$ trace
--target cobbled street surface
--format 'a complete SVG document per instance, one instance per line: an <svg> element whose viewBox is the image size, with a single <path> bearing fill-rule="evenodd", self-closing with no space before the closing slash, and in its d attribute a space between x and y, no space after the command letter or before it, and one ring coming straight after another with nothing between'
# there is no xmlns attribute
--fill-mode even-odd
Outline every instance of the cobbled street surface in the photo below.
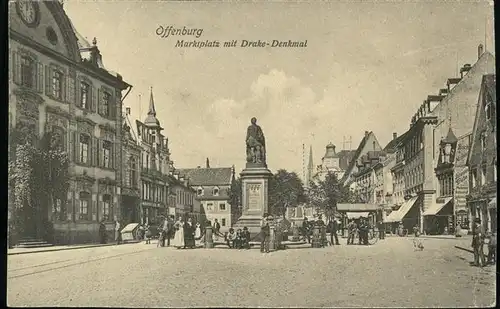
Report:
<svg viewBox="0 0 500 309"><path fill-rule="evenodd" d="M490 266L483 269L469 266L473 254L456 249L455 244L469 249L471 240L423 239L425 251L414 251L411 238L390 237L372 246L346 246L343 238L341 246L314 249L310 248L290 249L265 255L256 250L203 249L181 250L170 248L156 248L156 244L138 244L8 256L7 302L9 306L28 306L173 307L224 307L229 306L308 307L483 307L495 305L495 285L496 267Z"/></svg>

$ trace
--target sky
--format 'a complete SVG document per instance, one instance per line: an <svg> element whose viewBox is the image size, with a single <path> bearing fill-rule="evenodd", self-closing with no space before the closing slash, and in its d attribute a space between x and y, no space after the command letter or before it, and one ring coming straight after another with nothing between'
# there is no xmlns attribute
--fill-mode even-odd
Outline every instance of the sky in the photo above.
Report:
<svg viewBox="0 0 500 309"><path fill-rule="evenodd" d="M399 1L261 2L243 3L239 2L89 1L66 0L63 7L79 33L90 41L95 36L106 68L119 73L133 88L124 101L124 107L131 107L131 119L145 120L152 86L157 116L169 141L170 150L175 168L192 168L205 165L205 160L209 157L211 167L229 167L234 165L239 173L244 167L246 129L254 116L266 136L268 168L274 171L283 168L303 175L303 159L307 167L309 146L312 146L314 165L320 164L327 144L332 141L338 151L345 149L342 140L352 138L351 149L356 149L366 131L373 131L383 148L391 140L393 131L401 134L408 130L411 118L426 97L444 87L447 78L456 77L461 65L477 61L477 45L486 41L486 49L494 54L493 6L487 1ZM175 47L178 39L189 41L227 41L258 40L307 41L306 48L237 47L201 48ZM155 33L159 27L204 29L200 37L180 36L162 38Z"/></svg>

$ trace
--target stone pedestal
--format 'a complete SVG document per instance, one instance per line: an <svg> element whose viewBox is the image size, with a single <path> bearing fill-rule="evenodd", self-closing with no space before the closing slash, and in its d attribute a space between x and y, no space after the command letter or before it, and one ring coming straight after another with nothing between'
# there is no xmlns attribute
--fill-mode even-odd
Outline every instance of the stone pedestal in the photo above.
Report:
<svg viewBox="0 0 500 309"><path fill-rule="evenodd" d="M205 239L204 248L212 248L214 247L213 238L212 230L212 226L208 225L207 227L206 225L205 235Z"/></svg>
<svg viewBox="0 0 500 309"><path fill-rule="evenodd" d="M242 215L233 226L235 229L247 227L252 238L253 238L260 233L260 222L265 212L268 213L268 185L269 179L272 175L271 171L264 165L251 164L247 164L247 167L241 172L242 192Z"/></svg>

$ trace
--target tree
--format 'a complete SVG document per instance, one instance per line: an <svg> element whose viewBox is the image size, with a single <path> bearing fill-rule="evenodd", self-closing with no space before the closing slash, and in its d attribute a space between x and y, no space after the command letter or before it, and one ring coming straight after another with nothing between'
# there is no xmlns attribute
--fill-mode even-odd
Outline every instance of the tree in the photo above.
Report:
<svg viewBox="0 0 500 309"><path fill-rule="evenodd" d="M291 207L295 207L306 201L306 197L302 181L295 172L289 172L283 169L279 169L269 180L268 200L270 213L271 213L277 216L281 216L285 217L286 209Z"/></svg>
<svg viewBox="0 0 500 309"><path fill-rule="evenodd" d="M8 183L9 187L9 213L11 217L10 224L11 230L15 235L20 236L29 228L39 236L47 236L48 227L43 214L48 212L48 207L55 206L54 200L59 199L63 204L66 199L69 183L68 165L69 161L67 152L63 150L60 135L46 133L38 142L33 135L26 131L12 130L10 135ZM34 223L35 228L27 226Z"/></svg>
<svg viewBox="0 0 500 309"><path fill-rule="evenodd" d="M227 202L231 205L231 209L237 217L241 216L242 194L241 178L236 178L238 179L233 180L231 184L231 186L228 193L228 198Z"/></svg>
<svg viewBox="0 0 500 309"><path fill-rule="evenodd" d="M309 203L319 211L323 212L329 219L333 217L337 210L337 203L360 203L361 199L359 195L348 187L341 184L336 174L329 171L324 180L322 179L317 179L311 182L308 194Z"/></svg>

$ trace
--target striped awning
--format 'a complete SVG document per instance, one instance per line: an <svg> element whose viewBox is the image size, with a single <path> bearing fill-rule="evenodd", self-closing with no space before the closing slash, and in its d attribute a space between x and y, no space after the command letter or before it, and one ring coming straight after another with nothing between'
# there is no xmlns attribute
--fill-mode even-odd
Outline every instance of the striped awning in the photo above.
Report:
<svg viewBox="0 0 500 309"><path fill-rule="evenodd" d="M400 208L396 211L391 212L385 219L384 222L388 223L395 222L399 222L403 219L413 206L417 200L419 196L415 196L408 200L403 203Z"/></svg>
<svg viewBox="0 0 500 309"><path fill-rule="evenodd" d="M443 203L439 203L435 202L422 214L425 216L429 216L433 215L434 216L438 214L452 199L451 197L447 198L446 198Z"/></svg>

